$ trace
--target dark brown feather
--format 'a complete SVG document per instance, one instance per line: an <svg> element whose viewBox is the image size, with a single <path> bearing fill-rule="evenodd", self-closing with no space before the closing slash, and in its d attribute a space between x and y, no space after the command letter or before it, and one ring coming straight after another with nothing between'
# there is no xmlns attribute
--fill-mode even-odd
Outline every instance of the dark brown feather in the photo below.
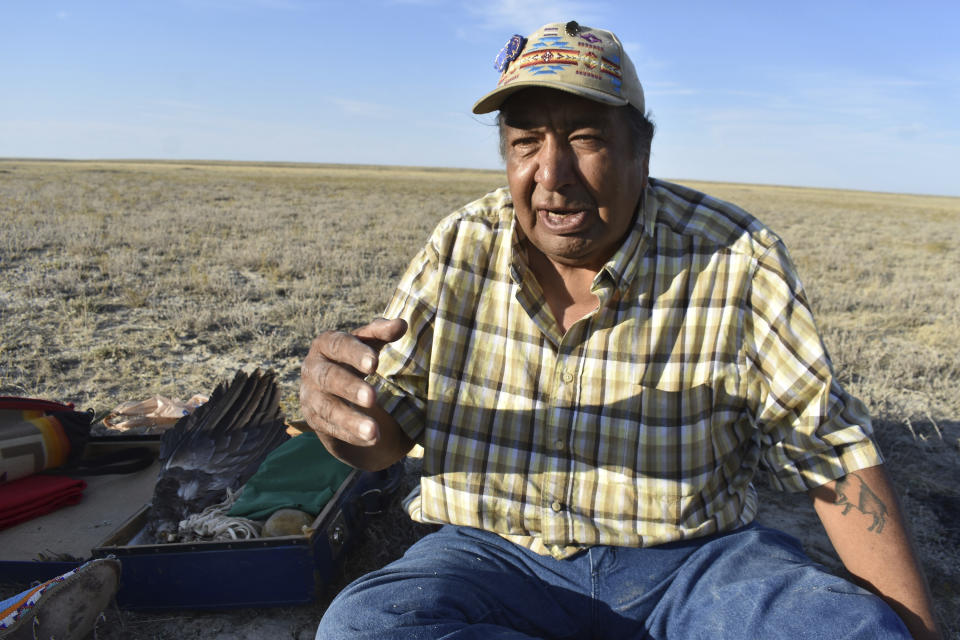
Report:
<svg viewBox="0 0 960 640"><path fill-rule="evenodd" d="M256 472L266 455L289 437L285 431L283 415L279 407L279 393L274 372L257 370L249 375L240 370L229 384L222 382L216 387L208 401L191 414L179 420L162 438L159 458L162 463L152 501L151 516L145 531L148 541L167 541L169 534L176 532L179 521L223 500L227 489L237 490Z"/></svg>

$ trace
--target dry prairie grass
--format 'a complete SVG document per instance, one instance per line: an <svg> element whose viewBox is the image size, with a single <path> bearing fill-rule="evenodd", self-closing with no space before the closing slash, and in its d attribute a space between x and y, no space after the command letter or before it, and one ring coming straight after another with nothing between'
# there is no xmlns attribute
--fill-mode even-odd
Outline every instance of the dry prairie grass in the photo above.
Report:
<svg viewBox="0 0 960 640"><path fill-rule="evenodd" d="M160 394L182 398L208 390L239 368L270 367L279 373L287 417L298 418L297 379L310 340L320 327L350 328L380 313L405 265L441 216L504 182L501 172L306 165L128 162L52 162L0 160L0 394L45 397L103 411L125 401ZM714 183L687 184L738 204L760 217L784 238L800 270L839 376L874 412L879 440L913 526L948 636L960 634L960 395L960 198L951 198ZM289 637L310 637L330 594L312 607L176 617L118 613L124 631L114 637L240 637L252 620L289 620ZM816 560L839 567L803 496L780 496L764 489L762 519L800 537ZM358 573L395 556L423 530L392 513L372 526L366 541L342 569L330 592Z"/></svg>

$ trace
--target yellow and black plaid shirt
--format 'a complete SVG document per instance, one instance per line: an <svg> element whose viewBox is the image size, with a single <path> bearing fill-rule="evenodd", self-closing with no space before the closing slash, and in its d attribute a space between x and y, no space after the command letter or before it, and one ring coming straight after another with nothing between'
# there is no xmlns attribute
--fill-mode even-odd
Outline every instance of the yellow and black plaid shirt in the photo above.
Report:
<svg viewBox="0 0 960 640"><path fill-rule="evenodd" d="M741 209L677 185L651 179L635 223L620 248L593 280L598 308L562 333L525 262L508 189L497 190L445 218L408 268L385 315L408 320L408 334L383 350L378 371L372 378L381 403L424 449L421 495L410 510L415 519L485 528L538 552L563 557L589 545L647 546L728 530L751 522L758 502L751 480L758 467L768 470L776 487L802 491L880 461L865 408L837 385L795 270L780 239Z"/></svg>

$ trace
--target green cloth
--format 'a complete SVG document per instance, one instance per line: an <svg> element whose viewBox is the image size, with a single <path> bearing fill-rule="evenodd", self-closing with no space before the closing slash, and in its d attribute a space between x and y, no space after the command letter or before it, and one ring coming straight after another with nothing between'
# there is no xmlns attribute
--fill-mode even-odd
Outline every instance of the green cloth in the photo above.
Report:
<svg viewBox="0 0 960 640"><path fill-rule="evenodd" d="M269 453L257 471L245 485L240 496L229 511L229 516L238 516L256 520L266 519L274 512L282 508L298 509L314 515L318 514L350 473L352 468L333 457L313 433L305 433L288 440Z"/></svg>

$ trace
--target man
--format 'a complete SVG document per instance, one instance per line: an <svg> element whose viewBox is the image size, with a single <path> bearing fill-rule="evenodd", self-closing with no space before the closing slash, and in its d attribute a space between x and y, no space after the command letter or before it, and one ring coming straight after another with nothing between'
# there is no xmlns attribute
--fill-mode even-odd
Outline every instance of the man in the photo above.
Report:
<svg viewBox="0 0 960 640"><path fill-rule="evenodd" d="M651 126L635 69L613 33L569 23L548 24L527 38L515 36L500 55L501 83L473 107L476 114L498 110L508 185L446 217L404 275L384 318L348 333L327 332L315 339L302 370L301 401L304 416L334 455L360 468L381 469L423 445L421 493L409 507L421 521L448 524L415 544L403 558L347 587L328 608L317 638L637 638L908 637L901 618L917 638L938 637L928 593L878 453L864 407L836 384L794 268L778 237L733 205L647 176ZM758 501L750 479L761 466L780 489L807 490L846 568L879 597L827 573L807 559L793 538L753 523Z"/></svg>

